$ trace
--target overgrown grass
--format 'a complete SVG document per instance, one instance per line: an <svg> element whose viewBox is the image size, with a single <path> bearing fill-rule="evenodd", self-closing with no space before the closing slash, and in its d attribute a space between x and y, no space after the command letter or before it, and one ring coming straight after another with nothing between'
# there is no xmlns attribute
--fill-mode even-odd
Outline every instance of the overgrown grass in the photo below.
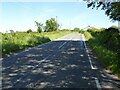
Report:
<svg viewBox="0 0 120 90"><path fill-rule="evenodd" d="M86 38L86 40L88 40L92 38L92 36L89 32L85 31L87 32L84 32L84 34Z"/></svg>
<svg viewBox="0 0 120 90"><path fill-rule="evenodd" d="M88 41L88 45L92 48L94 52L99 58L106 67L106 68L110 70L115 74L120 77L120 58L118 50L119 52L119 46L120 42L119 37L119 32L116 33L116 31L114 31L111 33L110 31L106 31L107 29L105 30L98 30L97 32L91 31L85 32L84 34L86 38Z"/></svg>
<svg viewBox="0 0 120 90"><path fill-rule="evenodd" d="M0 33L0 59L2 56L2 33Z"/></svg>
<svg viewBox="0 0 120 90"><path fill-rule="evenodd" d="M55 31L51 32L45 32L39 33L33 32L29 33L23 32L19 32L13 33L15 32L2 34L2 42L1 40L0 45L2 45L2 54L3 56L11 53L17 52L21 50L28 49L26 48L32 47L48 42L56 39L67 34L71 33L71 31Z"/></svg>
<svg viewBox="0 0 120 90"><path fill-rule="evenodd" d="M51 41L61 37L62 36L66 35L67 34L72 33L72 31L68 30L60 30L62 31L58 31L46 32L40 34L44 35L42 36L49 37Z"/></svg>

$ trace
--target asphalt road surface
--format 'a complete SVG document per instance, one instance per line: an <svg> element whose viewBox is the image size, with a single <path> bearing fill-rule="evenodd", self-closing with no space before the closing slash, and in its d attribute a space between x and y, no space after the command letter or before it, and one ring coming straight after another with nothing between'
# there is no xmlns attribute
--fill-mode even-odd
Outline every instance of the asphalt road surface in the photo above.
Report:
<svg viewBox="0 0 120 90"><path fill-rule="evenodd" d="M120 89L120 80L114 76L106 72L106 70L102 67L100 63L97 59L86 46L85 40L84 39L84 35L75 33L74 34L70 34L51 42L32 48L15 54L4 58L2 60L2 89L9 88L56 88L94 88L100 90L104 88Z"/></svg>

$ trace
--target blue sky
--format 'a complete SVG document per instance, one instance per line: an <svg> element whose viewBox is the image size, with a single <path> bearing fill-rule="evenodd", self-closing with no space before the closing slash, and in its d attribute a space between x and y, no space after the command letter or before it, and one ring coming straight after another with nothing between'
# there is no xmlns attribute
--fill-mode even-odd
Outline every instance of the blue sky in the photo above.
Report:
<svg viewBox="0 0 120 90"><path fill-rule="evenodd" d="M88 8L85 2L1 2L0 4L2 8L1 9L1 16L0 27L2 27L0 30L0 32L5 32L11 30L11 29L15 31L26 31L29 29L33 29L31 30L36 31L35 21L37 21L43 23L45 26L45 21L48 19L53 18L51 17L56 18L57 15L57 20L60 25L61 25L61 29L66 28L70 28L72 29L76 27L81 28L81 29L89 25L93 27L99 27L97 28L104 27L106 28L112 26L112 25L116 25L117 27L118 23L116 22L111 22L108 17L104 14L104 11L103 11L99 9L99 10Z"/></svg>

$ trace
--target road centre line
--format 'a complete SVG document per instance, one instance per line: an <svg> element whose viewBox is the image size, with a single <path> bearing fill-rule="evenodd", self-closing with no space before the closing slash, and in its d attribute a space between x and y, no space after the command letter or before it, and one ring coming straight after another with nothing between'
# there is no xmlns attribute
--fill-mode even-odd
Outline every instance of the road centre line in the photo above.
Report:
<svg viewBox="0 0 120 90"><path fill-rule="evenodd" d="M72 41L68 41L64 42L60 47L59 45L59 49L63 47L67 42L71 42ZM69 40L71 40L76 36L74 36Z"/></svg>
<svg viewBox="0 0 120 90"><path fill-rule="evenodd" d="M21 81L22 79L28 75L28 73L26 74L17 80L17 82L13 85L15 85ZM51 54L49 55L43 59L41 60L46 60L47 59L54 54ZM69 41L65 42L61 45L60 44L59 49L63 47L63 46ZM32 70L38 67L40 67L38 66L42 63L39 63L39 64L33 67ZM72 36L71 41L73 38ZM30 71L29 70L29 72L30 72Z"/></svg>
<svg viewBox="0 0 120 90"><path fill-rule="evenodd" d="M82 33L82 37L83 41L87 54L91 68L92 69L98 69L94 67L93 66L90 55L89 54L88 49L85 42L85 38L83 34Z"/></svg>
<svg viewBox="0 0 120 90"><path fill-rule="evenodd" d="M67 42L64 42L60 47L59 45L59 49L63 47Z"/></svg>

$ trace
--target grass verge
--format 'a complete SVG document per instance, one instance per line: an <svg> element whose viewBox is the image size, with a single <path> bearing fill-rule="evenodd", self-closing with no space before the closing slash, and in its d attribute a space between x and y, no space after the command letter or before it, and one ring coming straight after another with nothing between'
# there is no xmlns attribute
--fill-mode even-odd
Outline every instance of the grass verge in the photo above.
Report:
<svg viewBox="0 0 120 90"><path fill-rule="evenodd" d="M86 38L87 41L88 39L88 44L92 49L93 51L102 62L106 68L107 69L111 71L111 72L119 77L120 77L120 66L119 59L117 53L108 49L102 45L101 44L98 38L94 37L92 37L91 33L87 32L84 33L84 34Z"/></svg>
<svg viewBox="0 0 120 90"><path fill-rule="evenodd" d="M24 32L8 33L2 34L2 40L0 44L1 46L2 44L2 56L3 56L17 52L23 50L30 48L28 47L33 47L41 44L46 43L50 41L54 40L63 36L72 32L70 31L66 30L68 31L61 31L45 32L40 33L34 32L28 33Z"/></svg>

